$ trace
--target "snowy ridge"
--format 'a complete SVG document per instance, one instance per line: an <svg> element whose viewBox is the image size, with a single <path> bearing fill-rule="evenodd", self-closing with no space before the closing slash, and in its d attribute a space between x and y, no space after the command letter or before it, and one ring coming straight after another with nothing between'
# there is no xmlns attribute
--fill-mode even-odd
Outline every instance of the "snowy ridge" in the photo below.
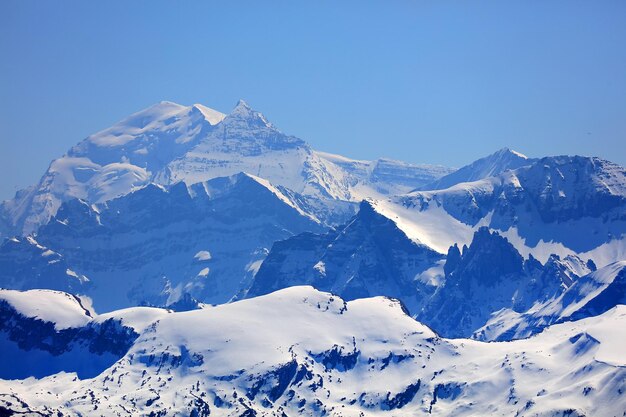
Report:
<svg viewBox="0 0 626 417"><path fill-rule="evenodd" d="M83 299L61 291L39 290L20 291L0 289L0 302L5 302L17 312L25 317L37 319L46 322L53 323L56 330L83 327L92 322L100 324L112 319L119 321L124 325L134 329L138 332L142 332L151 324L170 312L164 309L148 307L133 307L98 315L87 307L88 299Z"/></svg>
<svg viewBox="0 0 626 417"><path fill-rule="evenodd" d="M95 405L100 415L167 414L240 416L245 415L333 415L337 416L434 414L448 416L493 415L618 415L624 410L625 364L621 349L626 341L626 311L620 305L601 316L555 326L532 338L508 343L483 343L464 339L454 340L441 339L426 327L406 316L399 302L381 297L345 302L336 296L306 287L294 287L265 296L205 310L168 314L146 328L121 359L93 379L81 380L70 374L59 374L42 379L0 381L0 390L10 395L0 397L2 407L18 411L71 414L92 412Z"/></svg>
<svg viewBox="0 0 626 417"><path fill-rule="evenodd" d="M119 310L105 315L99 316L85 308L89 300L61 292L41 290L32 290L22 293L14 291L0 290L0 348L2 355L0 362L0 378L7 379L43 378L61 372L75 372L79 378L90 378L98 375L111 366L125 354L136 339L146 328L168 312L167 310L138 307L126 310ZM5 414L6 408L0 408Z"/></svg>
<svg viewBox="0 0 626 417"><path fill-rule="evenodd" d="M420 188L422 190L437 190L449 188L457 184L476 181L487 178L496 176L506 171L529 165L536 161L535 159L530 159L524 155L508 148L503 148L493 154L473 162L435 181Z"/></svg>
<svg viewBox="0 0 626 417"><path fill-rule="evenodd" d="M441 177L454 171L454 169L436 165L424 164L410 164L405 162L382 158L374 161L356 160L339 155L318 151L314 151L321 158L338 166L347 173L355 185L351 187L356 198L360 199L405 193L415 188L415 184L428 182L433 177Z"/></svg>
<svg viewBox="0 0 626 417"><path fill-rule="evenodd" d="M18 312L24 316L38 319L44 321L53 322L57 330L74 327L81 327L88 323L91 319L91 313L83 307L80 300L75 296L63 292L47 290L31 290L23 292L11 290L4 290L0 289L0 301L6 302Z"/></svg>
<svg viewBox="0 0 626 417"><path fill-rule="evenodd" d="M593 259L599 267L625 258L626 223L623 218L626 211L626 171L623 167L598 158L561 156L543 158L532 164L483 180L457 184L445 190L415 192L374 202L375 209L396 222L407 235L417 242L422 242L442 254L453 244L469 244L475 230L484 225L499 231L510 240L525 257L531 255L545 263L552 253L562 257L577 255ZM589 231L583 237L581 230Z"/></svg>
<svg viewBox="0 0 626 417"><path fill-rule="evenodd" d="M277 188L273 186L270 182L262 178L249 174L242 174L246 175L266 188L270 191L284 203L291 207L295 210L301 215L309 218L317 223L321 223L320 220L311 214L304 211L295 203L291 200Z"/></svg>

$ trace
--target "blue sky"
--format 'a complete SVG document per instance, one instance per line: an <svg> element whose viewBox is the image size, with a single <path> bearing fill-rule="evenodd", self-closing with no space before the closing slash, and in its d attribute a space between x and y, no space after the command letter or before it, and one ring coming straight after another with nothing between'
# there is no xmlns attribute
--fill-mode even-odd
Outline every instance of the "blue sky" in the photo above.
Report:
<svg viewBox="0 0 626 417"><path fill-rule="evenodd" d="M599 155L626 166L626 1L428 2L406 1L381 2L285 2L245 1L221 2L110 1L104 2L5 0L0 3L0 176L0 198L10 198L16 189L36 182L51 161L87 135L108 126L127 115L164 99L184 104L201 103L227 113L242 97L284 131L307 140L314 148L361 159L371 159L382 156L409 161L460 166L506 145L531 156L562 154Z"/></svg>

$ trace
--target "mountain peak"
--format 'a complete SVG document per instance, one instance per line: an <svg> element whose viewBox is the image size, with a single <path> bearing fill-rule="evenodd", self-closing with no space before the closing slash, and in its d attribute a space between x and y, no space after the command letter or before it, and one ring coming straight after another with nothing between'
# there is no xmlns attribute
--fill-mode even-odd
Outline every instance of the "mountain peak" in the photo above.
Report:
<svg viewBox="0 0 626 417"><path fill-rule="evenodd" d="M165 119L184 110L185 106L169 101L161 101L146 108L136 112L125 118L111 127L103 131L106 132L117 127L145 127L146 124L152 121ZM96 134L92 135L93 136L98 135Z"/></svg>
<svg viewBox="0 0 626 417"><path fill-rule="evenodd" d="M508 147L504 147L499 150L490 156L500 156L509 155L517 157L523 159L527 159L529 158L525 155Z"/></svg>
<svg viewBox="0 0 626 417"><path fill-rule="evenodd" d="M239 99L235 107L235 109L240 108L251 110L251 108L247 102L243 99Z"/></svg>
<svg viewBox="0 0 626 417"><path fill-rule="evenodd" d="M249 116L253 114L254 113L256 113L245 100L241 99L239 99L236 105L230 114L231 115L245 116Z"/></svg>
<svg viewBox="0 0 626 417"><path fill-rule="evenodd" d="M271 125L267 120L263 114L259 112L252 109L248 103L244 100L240 99L235 107L232 111L228 116L229 120L245 121L249 125L256 125L270 127Z"/></svg>
<svg viewBox="0 0 626 417"><path fill-rule="evenodd" d="M507 147L504 147L493 153L477 160L461 168L456 171L420 188L420 190L442 190L464 182L471 182L498 175L505 171L515 169L532 164L536 159L530 159L524 155Z"/></svg>

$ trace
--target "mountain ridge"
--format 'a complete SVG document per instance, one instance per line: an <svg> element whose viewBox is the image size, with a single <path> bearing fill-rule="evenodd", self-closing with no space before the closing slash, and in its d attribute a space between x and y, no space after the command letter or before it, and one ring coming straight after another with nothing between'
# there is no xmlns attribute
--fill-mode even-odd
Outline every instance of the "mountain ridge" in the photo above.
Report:
<svg viewBox="0 0 626 417"><path fill-rule="evenodd" d="M94 378L80 379L73 373L61 373L29 382L0 380L0 390L12 395L0 397L2 410L68 415L97 411L101 415L130 414L240 415L325 414L350 417L366 414L396 415L425 414L464 416L480 414L596 415L622 412L625 369L620 340L624 339L626 312L621 305L598 317L557 325L532 338L504 343L485 343L465 339L455 340L440 338L428 328L407 316L399 303L383 296L346 302L334 295L317 291L310 287L293 287L275 293L213 308L182 313L120 311L104 317L96 316L89 322L103 326L109 318L128 329L128 333L116 333L117 339L93 344L95 333L77 328L77 338L103 349L112 347L113 340L124 341L117 361ZM0 331L3 341L15 347L15 328L5 328ZM25 362L40 352L34 347L15 351Z"/></svg>

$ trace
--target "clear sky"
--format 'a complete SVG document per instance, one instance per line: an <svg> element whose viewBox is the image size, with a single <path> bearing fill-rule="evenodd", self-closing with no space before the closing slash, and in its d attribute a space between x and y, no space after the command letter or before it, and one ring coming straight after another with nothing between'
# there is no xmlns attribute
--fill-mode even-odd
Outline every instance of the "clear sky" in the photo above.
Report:
<svg viewBox="0 0 626 417"><path fill-rule="evenodd" d="M131 113L164 99L185 104L201 103L227 113L242 97L285 132L306 139L314 148L363 160L382 156L409 161L460 166L506 145L531 156L562 154L598 155L626 166L626 1L495 1L489 2L351 1L230 1L226 2L162 1L53 1L2 0L0 8L0 198L10 198L16 189L36 182L51 161L87 135L108 126Z"/></svg>

